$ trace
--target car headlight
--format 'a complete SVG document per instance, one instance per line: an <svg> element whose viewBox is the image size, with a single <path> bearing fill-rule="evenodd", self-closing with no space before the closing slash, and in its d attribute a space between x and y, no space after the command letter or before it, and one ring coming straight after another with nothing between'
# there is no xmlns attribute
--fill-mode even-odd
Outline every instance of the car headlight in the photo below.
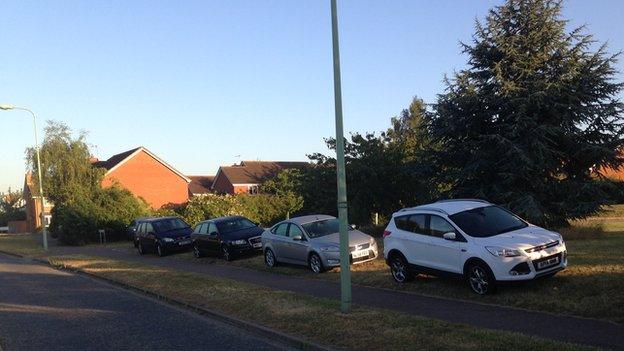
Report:
<svg viewBox="0 0 624 351"><path fill-rule="evenodd" d="M499 257L516 257L521 255L520 251L518 250L492 246L486 246L485 248L493 255Z"/></svg>
<svg viewBox="0 0 624 351"><path fill-rule="evenodd" d="M163 238L162 241L165 242L174 242L174 240L175 239L171 238L165 237L167 238Z"/></svg>
<svg viewBox="0 0 624 351"><path fill-rule="evenodd" d="M238 239L240 240L231 241L231 244L236 245L243 245L247 244L247 241L243 239Z"/></svg>
<svg viewBox="0 0 624 351"><path fill-rule="evenodd" d="M325 247L320 247L320 250L324 252L339 252L339 250L340 250L338 246L323 246Z"/></svg>

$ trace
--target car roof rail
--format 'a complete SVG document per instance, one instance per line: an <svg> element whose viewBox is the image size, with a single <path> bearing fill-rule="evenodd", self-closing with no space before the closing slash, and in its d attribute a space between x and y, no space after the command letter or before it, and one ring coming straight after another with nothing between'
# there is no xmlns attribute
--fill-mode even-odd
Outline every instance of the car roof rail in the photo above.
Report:
<svg viewBox="0 0 624 351"><path fill-rule="evenodd" d="M423 210L436 212L448 215L449 214L445 211L439 208L429 206L425 205L421 205L421 206L406 208L400 210L397 212L402 212L414 210Z"/></svg>
<svg viewBox="0 0 624 351"><path fill-rule="evenodd" d="M482 199L472 198L461 198L459 199L449 199L439 200L435 202L438 203L442 203L449 202L462 201L477 202L491 204L490 202Z"/></svg>

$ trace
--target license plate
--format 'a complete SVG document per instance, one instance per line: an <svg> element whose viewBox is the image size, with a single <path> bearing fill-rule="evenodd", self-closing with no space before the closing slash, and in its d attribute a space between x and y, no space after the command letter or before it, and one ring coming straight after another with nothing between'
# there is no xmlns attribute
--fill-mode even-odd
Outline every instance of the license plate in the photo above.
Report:
<svg viewBox="0 0 624 351"><path fill-rule="evenodd" d="M353 259L364 257L369 255L369 254L368 250L364 250L362 251L355 251L351 253Z"/></svg>
<svg viewBox="0 0 624 351"><path fill-rule="evenodd" d="M189 240L186 240L178 242L178 245L186 245L191 243L191 241Z"/></svg>
<svg viewBox="0 0 624 351"><path fill-rule="evenodd" d="M258 248L262 247L262 243L255 243L251 245L254 247L252 248Z"/></svg>
<svg viewBox="0 0 624 351"><path fill-rule="evenodd" d="M559 257L556 257L540 262L538 264L538 269L540 269L555 265L559 263Z"/></svg>

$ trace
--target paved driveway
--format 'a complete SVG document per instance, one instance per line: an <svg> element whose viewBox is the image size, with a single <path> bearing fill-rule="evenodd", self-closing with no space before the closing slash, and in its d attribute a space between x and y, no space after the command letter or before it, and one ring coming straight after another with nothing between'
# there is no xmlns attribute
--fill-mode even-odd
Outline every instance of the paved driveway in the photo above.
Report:
<svg viewBox="0 0 624 351"><path fill-rule="evenodd" d="M277 350L284 348L233 327L190 312L167 305L146 297L82 276L59 271L21 259L0 254L0 336L7 350L143 350Z"/></svg>

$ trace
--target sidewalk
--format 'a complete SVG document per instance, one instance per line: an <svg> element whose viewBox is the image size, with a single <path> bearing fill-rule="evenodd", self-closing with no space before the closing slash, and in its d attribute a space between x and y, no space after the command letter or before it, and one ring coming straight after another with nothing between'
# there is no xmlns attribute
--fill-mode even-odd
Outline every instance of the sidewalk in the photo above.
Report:
<svg viewBox="0 0 624 351"><path fill-rule="evenodd" d="M461 323L484 328L516 332L556 340L619 350L624 350L624 326L606 321L552 314L507 307L483 304L466 301L425 296L412 293L359 286L353 286L353 303L372 307L386 309L456 323ZM200 264L170 257L162 258L150 255L140 256L133 251L122 248L100 247L57 247L51 247L51 254L84 254L109 258L221 277L281 290L285 290L309 295L321 298L340 299L340 287L338 283L329 281L296 277L257 271L245 268L212 264Z"/></svg>

